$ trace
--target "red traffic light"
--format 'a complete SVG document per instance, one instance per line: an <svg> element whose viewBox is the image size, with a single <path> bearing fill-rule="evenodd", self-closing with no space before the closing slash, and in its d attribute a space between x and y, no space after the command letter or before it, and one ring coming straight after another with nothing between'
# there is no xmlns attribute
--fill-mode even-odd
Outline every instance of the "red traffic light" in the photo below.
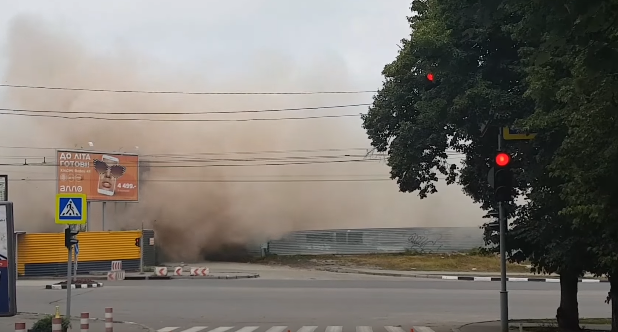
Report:
<svg viewBox="0 0 618 332"><path fill-rule="evenodd" d="M432 73L428 73L430 74L426 74L428 75L426 76L429 81L433 82L434 80L434 75Z"/></svg>
<svg viewBox="0 0 618 332"><path fill-rule="evenodd" d="M510 162L511 161L511 157L506 153L500 152L502 153L497 154L495 160L496 164L501 167L507 166Z"/></svg>

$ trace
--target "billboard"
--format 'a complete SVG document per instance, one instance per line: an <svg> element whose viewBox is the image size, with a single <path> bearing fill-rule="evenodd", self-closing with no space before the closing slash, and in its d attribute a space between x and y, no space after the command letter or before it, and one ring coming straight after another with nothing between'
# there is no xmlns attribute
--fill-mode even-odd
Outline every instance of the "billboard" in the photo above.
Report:
<svg viewBox="0 0 618 332"><path fill-rule="evenodd" d="M107 153L73 150L58 150L56 155L57 165L57 193L75 193L86 194L88 201L115 201L134 202L138 201L138 182L139 178L138 165L138 156L134 154Z"/></svg>
<svg viewBox="0 0 618 332"><path fill-rule="evenodd" d="M0 202L4 201L8 201L8 176L6 175L0 175Z"/></svg>
<svg viewBox="0 0 618 332"><path fill-rule="evenodd" d="M15 316L17 312L16 303L16 264L14 236L14 230L13 203L9 202L0 202L0 317L4 317Z"/></svg>

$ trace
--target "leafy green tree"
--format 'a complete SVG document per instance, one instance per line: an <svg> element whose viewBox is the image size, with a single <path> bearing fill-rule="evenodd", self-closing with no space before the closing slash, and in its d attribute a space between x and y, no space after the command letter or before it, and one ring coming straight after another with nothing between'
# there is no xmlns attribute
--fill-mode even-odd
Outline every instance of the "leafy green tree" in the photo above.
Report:
<svg viewBox="0 0 618 332"><path fill-rule="evenodd" d="M610 279L610 291L608 299L612 306L612 331L618 331L618 222L618 195L616 170L618 166L618 118L618 98L615 93L618 89L618 3L614 1L573 1L563 4L537 0L533 1L521 1L520 8L527 7L527 12L520 25L514 28L514 35L521 40L537 39L540 47L527 50L526 55L530 87L528 92L536 105L536 112L523 124L540 132L551 131L557 122L566 128L566 134L549 168L553 176L562 179L561 194L566 203L561 211L562 215L575 220L574 228L581 236L589 239L588 259L596 263L588 269L598 275L607 274Z"/></svg>
<svg viewBox="0 0 618 332"><path fill-rule="evenodd" d="M522 42L512 39L507 28L514 29L521 20L521 7L493 7L470 1L431 0L413 2L412 9L418 13L409 19L413 31L409 40L403 40L401 50L396 60L385 67L383 73L385 80L366 116L363 117L364 127L375 148L380 152L388 151L388 164L391 168L391 177L396 180L402 192L417 192L422 199L437 191L436 184L440 175L445 176L448 184L457 182L463 186L465 193L486 210L495 208L486 177L496 150L497 133L490 132L483 136L481 128L485 125L504 125L529 116L534 110L534 103L524 94L527 90L526 75L519 52L523 46L534 46L535 41ZM585 244L581 241L574 241L570 221L558 214L564 205L558 194L556 180L550 177L545 166L551 162L554 150L560 145L563 134L560 127L533 144L509 144L509 150L522 171L517 174L518 190L529 201L521 208L509 207L509 213L516 218L507 242L514 252L512 259L518 261L530 259L536 270L550 273L559 272L564 285L559 312L561 328L578 329L577 280L583 269L576 255ZM449 163L449 151L465 154L462 166ZM425 74L432 72L439 84L428 84ZM497 244L497 239L486 229L488 243Z"/></svg>

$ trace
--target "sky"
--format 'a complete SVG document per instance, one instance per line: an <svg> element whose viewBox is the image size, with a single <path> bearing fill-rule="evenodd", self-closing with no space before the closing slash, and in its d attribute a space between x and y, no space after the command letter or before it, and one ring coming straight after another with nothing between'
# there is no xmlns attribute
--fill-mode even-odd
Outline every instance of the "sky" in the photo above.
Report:
<svg viewBox="0 0 618 332"><path fill-rule="evenodd" d="M178 1L138 0L78 1L0 1L0 77L1 83L103 89L198 91L346 91L378 89L382 82L381 69L396 57L400 40L409 36L410 0L329 0L298 1L280 0ZM177 229L182 233L208 222L207 233L227 232L230 239L256 237L255 223L260 225L260 237L297 229L361 227L480 226L482 211L455 186L440 186L441 193L422 201L414 194L399 193L393 180L373 183L255 184L180 185L176 183L142 185L139 202L111 216L106 228L133 228L138 215L148 223L156 220L194 220ZM286 151L298 149L367 149L371 148L358 116L309 120L220 123L159 123L119 121L71 120L0 115L0 159L14 162L26 155L31 162L54 161L53 148L79 148L93 141L95 150L139 149L142 160L166 153L194 154L208 151L229 154L245 151L257 152L276 149ZM61 112L127 110L135 112L193 112L206 109L227 111L369 103L373 94L297 96L166 96L0 88L0 107ZM374 177L388 178L388 167L381 160L342 165L260 166L234 167L189 171L161 169L150 172L147 179L177 179L188 176L194 179L298 178L303 176L361 178ZM11 181L12 198L24 220L20 227L30 231L55 231L52 219L55 174L52 168L6 166L0 172L25 181ZM353 108L298 111L293 116L346 114L366 112L367 106ZM93 207L93 230L100 226L98 205ZM168 206L169 200L179 199L176 209ZM222 230L221 225L232 225L233 230Z"/></svg>

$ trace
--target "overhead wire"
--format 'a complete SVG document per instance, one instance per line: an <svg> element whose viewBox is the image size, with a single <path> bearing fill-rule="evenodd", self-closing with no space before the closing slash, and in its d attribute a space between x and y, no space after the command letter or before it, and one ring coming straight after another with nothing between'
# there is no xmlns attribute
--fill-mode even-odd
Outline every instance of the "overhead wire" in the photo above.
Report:
<svg viewBox="0 0 618 332"><path fill-rule="evenodd" d="M0 84L0 87L12 88L29 89L52 90L77 91L99 92L120 93L156 94L169 94L192 95L308 95L331 94L357 94L374 93L378 91L372 90L346 91L323 91L277 92L201 92L179 91L159 91L137 90L126 90L106 89L84 88L57 87L47 86L23 85L11 84Z"/></svg>
<svg viewBox="0 0 618 332"><path fill-rule="evenodd" d="M215 114L226 114L249 113L283 112L307 110L335 109L340 108L346 108L366 106L372 105L368 103L358 103L356 104L349 104L335 105L319 106L305 107L287 108L265 109L230 111L210 111L188 112L111 112L89 111L63 111L41 110L22 109L4 108L0 108L0 111L22 112L37 113L49 113L72 114L87 114L108 115L106 114L115 115L192 115Z"/></svg>
<svg viewBox="0 0 618 332"><path fill-rule="evenodd" d="M59 115L41 114L30 114L6 112L0 112L0 115L31 117L52 118L71 120L88 119L92 120L115 121L133 121L156 122L237 122L260 121L271 121L294 120L303 120L312 119L333 118L360 117L362 113L354 114L328 115L314 116L285 117L267 118L255 118L233 119L159 119L137 118L111 118L91 116L76 116L72 117Z"/></svg>

